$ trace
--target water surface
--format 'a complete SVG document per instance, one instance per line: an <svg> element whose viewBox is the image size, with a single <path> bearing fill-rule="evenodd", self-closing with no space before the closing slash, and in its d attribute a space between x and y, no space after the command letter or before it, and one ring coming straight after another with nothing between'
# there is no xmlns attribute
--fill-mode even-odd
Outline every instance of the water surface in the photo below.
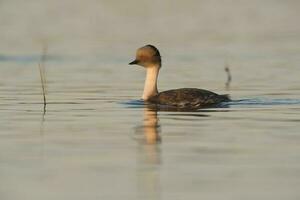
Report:
<svg viewBox="0 0 300 200"><path fill-rule="evenodd" d="M299 3L295 1L199 1L177 2L172 6L165 2L138 2L90 1L83 3L75 1L29 1L21 7L17 1L1 1L0 64L0 195L2 200L69 199L152 199L218 199L227 200L252 199L300 199L299 187L300 183L300 70L300 44L299 14ZM193 112L157 111L139 101L143 88L144 72L142 68L127 65L135 53L135 49L147 43L152 43L160 48L163 56L163 66L159 79L159 89L164 90L182 87L197 87L230 94L234 101L221 107L205 109ZM46 63L47 95L48 103L44 114L38 65L44 43L48 46ZM233 78L229 88L225 88L226 78L224 66L227 62ZM147 9L141 10L139 5Z"/></svg>

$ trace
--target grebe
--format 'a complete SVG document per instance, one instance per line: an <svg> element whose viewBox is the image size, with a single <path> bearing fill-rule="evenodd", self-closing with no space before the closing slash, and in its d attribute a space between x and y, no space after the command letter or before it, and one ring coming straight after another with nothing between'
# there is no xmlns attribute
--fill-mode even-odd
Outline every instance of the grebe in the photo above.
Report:
<svg viewBox="0 0 300 200"><path fill-rule="evenodd" d="M136 59L128 64L131 65L139 65L143 67L147 70L146 77L142 99L147 102L162 105L174 107L195 109L200 108L212 106L218 104L222 102L230 101L229 95L220 95L210 91L201 89L193 88L184 88L169 90L161 92L158 92L157 85L158 76L161 65L161 58L160 54L158 50L155 46L151 45L147 45L138 49L136 53Z"/></svg>

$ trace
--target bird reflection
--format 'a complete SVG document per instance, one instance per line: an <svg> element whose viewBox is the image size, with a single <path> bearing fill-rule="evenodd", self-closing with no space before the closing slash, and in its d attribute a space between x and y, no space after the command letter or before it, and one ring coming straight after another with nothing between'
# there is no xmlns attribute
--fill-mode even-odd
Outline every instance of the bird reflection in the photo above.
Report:
<svg viewBox="0 0 300 200"><path fill-rule="evenodd" d="M157 200L161 199L160 169L161 161L161 154L160 145L161 141L159 119L158 120L157 110L147 107L145 107L143 111L143 119L142 124L136 128L136 134L138 143L137 156L137 191L138 199L146 199Z"/></svg>
<svg viewBox="0 0 300 200"><path fill-rule="evenodd" d="M155 144L161 141L161 138L159 134L160 129L160 125L158 124L157 111L149 108L145 108L144 113L143 132L144 132L145 142L148 144Z"/></svg>
<svg viewBox="0 0 300 200"><path fill-rule="evenodd" d="M137 169L136 173L137 177L137 183L138 199L146 199L157 200L161 199L161 172L160 168L163 163L162 156L161 145L163 142L161 136L161 127L159 121L159 117L157 113L159 111L167 112L166 116L173 116L184 117L180 119L185 121L185 116L190 116L203 118L204 117L209 117L209 114L202 114L210 111L202 112L198 110L194 110L183 108L173 108L156 105L152 105L146 104L143 111L143 120L139 126L135 130L135 137L137 141ZM215 110L209 110L212 112Z"/></svg>
<svg viewBox="0 0 300 200"><path fill-rule="evenodd" d="M160 155L159 144L161 143L161 139L160 132L161 131L157 114L157 110L150 107L145 107L143 113L143 120L142 125L141 125L137 127L135 132L137 140L139 145L140 150L138 151L144 154L141 158L142 159L147 163L152 164L159 164L160 162Z"/></svg>

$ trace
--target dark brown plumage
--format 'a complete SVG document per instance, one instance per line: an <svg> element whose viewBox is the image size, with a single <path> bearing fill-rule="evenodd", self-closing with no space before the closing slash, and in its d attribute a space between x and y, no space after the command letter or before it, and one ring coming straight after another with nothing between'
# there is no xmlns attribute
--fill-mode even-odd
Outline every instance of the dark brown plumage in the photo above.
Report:
<svg viewBox="0 0 300 200"><path fill-rule="evenodd" d="M162 92L161 92L154 96L149 99L148 102L157 104L170 106L174 107L189 108L199 108L212 106L220 103L230 101L230 98L226 95L219 95L210 91L194 88L182 88L178 89L170 90Z"/></svg>

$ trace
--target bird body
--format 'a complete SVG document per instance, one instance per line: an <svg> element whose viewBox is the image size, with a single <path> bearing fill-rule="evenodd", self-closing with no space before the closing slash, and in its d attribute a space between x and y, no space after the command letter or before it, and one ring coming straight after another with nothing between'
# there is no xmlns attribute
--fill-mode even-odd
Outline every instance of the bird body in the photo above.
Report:
<svg viewBox="0 0 300 200"><path fill-rule="evenodd" d="M148 99L148 102L162 105L166 105L174 107L185 108L198 108L207 107L218 104L224 102L230 101L229 97L226 95L219 95L213 92L206 90L195 88L179 88L181 89L176 89L164 91L157 94L157 95L153 96Z"/></svg>

